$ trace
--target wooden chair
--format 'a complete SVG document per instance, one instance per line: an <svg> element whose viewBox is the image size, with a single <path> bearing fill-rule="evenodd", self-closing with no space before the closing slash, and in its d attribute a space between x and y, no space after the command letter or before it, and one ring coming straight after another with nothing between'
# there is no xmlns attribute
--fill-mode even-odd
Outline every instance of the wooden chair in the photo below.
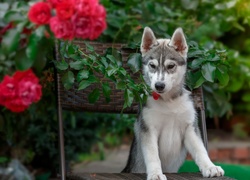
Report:
<svg viewBox="0 0 250 180"><path fill-rule="evenodd" d="M112 89L111 99L110 103L106 103L105 99L102 96L97 103L93 104L89 103L86 97L95 87L92 86L82 91L78 91L76 85L70 90L65 90L62 85L61 80L61 75L57 73L56 76L57 77L56 81L58 114L59 130L60 159L61 179L79 179L98 179L102 180L113 179L146 179L146 174L88 174L74 175L66 173L65 163L64 142L63 126L62 111L64 109L78 111L102 112L107 113L120 113L122 109L124 101L123 98L123 91L117 90L113 84ZM207 148L207 135L205 117L205 111L203 101L203 97L202 88L198 88L191 93L193 97L195 106L199 114L199 125L205 147ZM105 50L110 47L116 48L121 51L123 59L123 65L126 70L131 71L126 65L127 58L133 50L124 48L124 44L109 44L105 43L89 42L95 49L96 52L100 54L104 54ZM200 179L202 175L195 173L183 173L179 174L167 174L168 179ZM138 108L138 104L133 104L131 107L124 110L123 113L137 113ZM82 41L74 41L74 43L79 45L84 52L87 52L87 49L85 45ZM56 46L56 57L59 62L60 60L59 49ZM135 74L131 75L136 79L138 76ZM217 178L220 179L224 179L227 177Z"/></svg>

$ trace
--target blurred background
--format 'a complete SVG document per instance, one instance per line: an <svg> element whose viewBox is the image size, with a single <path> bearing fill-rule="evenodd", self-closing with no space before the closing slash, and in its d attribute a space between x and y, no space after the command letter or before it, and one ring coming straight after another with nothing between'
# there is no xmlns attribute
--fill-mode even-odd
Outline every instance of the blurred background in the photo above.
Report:
<svg viewBox="0 0 250 180"><path fill-rule="evenodd" d="M106 7L108 28L97 41L106 42L119 42L139 45L144 26L150 26L155 33L156 37L169 37L177 27L182 27L189 41L195 41L204 48L216 48L227 52L228 76L224 79L226 86L219 86L212 83L203 85L205 100L209 145L209 153L212 160L223 165L227 175L240 179L250 179L250 47L250 0L244 0L143 0L130 0L126 1L114 0L99 0ZM53 70L52 65L48 63L41 73L41 81L43 88L43 99L23 113L15 114L0 108L0 163L3 165L16 158L20 160L27 168L39 178L44 179L55 176L58 172L59 166L58 131L56 101ZM119 172L126 163L129 147L133 137L133 124L137 115L117 114L100 114L84 112L71 112L63 111L65 138L65 147L67 166L76 172L100 171ZM181 171L197 171L198 169L193 163L190 156ZM1 67L5 65L0 61L0 76L2 80L4 72ZM2 20L0 24L0 28L6 27L6 23ZM8 2L1 0L0 2Z"/></svg>

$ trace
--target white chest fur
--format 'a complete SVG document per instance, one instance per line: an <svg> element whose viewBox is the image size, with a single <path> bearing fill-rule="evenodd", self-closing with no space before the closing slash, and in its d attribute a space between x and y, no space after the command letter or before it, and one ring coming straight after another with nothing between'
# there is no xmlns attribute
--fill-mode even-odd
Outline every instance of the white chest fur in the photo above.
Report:
<svg viewBox="0 0 250 180"><path fill-rule="evenodd" d="M150 133L154 133L157 137L158 141L158 150L159 156L161 161L162 169L167 172L176 172L183 161L185 157L186 151L184 147L183 141L185 132L187 126L194 123L195 119L195 112L192 101L191 101L187 92L181 96L173 100L165 102L161 99L157 100L157 101L150 97L148 100L147 105L143 110L143 119L146 125L149 129Z"/></svg>

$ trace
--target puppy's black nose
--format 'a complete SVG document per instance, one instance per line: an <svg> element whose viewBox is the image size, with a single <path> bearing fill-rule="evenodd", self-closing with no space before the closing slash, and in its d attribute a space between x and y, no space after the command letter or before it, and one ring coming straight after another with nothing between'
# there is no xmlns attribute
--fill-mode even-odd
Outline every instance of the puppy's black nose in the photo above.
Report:
<svg viewBox="0 0 250 180"><path fill-rule="evenodd" d="M156 84L155 82L155 87L158 92L159 90L159 92L164 90L165 86L165 84L161 82L157 82Z"/></svg>

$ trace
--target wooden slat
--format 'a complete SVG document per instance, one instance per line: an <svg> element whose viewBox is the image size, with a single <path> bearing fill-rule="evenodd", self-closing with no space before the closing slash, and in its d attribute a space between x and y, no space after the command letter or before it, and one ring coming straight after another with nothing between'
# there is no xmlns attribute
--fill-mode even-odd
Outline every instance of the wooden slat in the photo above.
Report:
<svg viewBox="0 0 250 180"><path fill-rule="evenodd" d="M131 173L81 173L83 174L78 174L70 175L70 174L67 176L67 180L146 180L146 174L134 173L135 174ZM205 178L199 173L167 173L165 174L168 180L209 180L207 179L211 180L211 178ZM233 180L233 178L231 178L223 176L224 177L220 177L212 178L212 180Z"/></svg>

